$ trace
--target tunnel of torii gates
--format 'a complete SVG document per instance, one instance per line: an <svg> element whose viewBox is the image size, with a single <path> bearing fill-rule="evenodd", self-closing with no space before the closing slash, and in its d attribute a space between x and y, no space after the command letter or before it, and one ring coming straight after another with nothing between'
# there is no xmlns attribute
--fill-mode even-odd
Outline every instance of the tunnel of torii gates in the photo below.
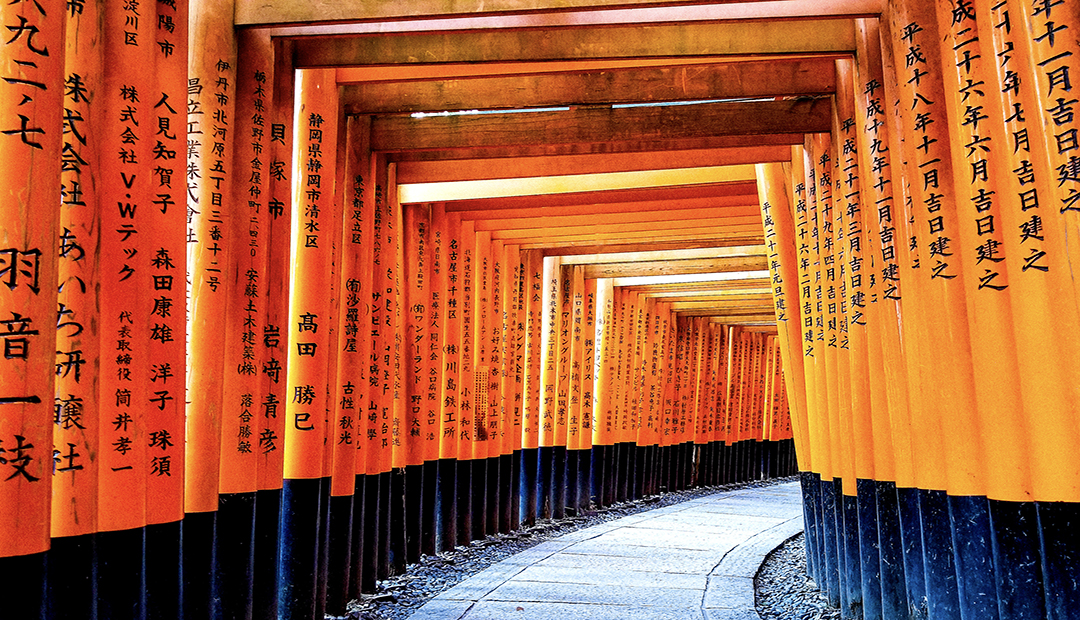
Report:
<svg viewBox="0 0 1080 620"><path fill-rule="evenodd" d="M1080 377L1078 292L1080 157L1077 129L1080 3L1065 0L869 0L738 2L517 0L377 2L15 0L0 8L0 190L0 614L5 618L321 618L420 557L494 533L659 491L801 473L810 571L847 618L1011 619L1079 617Z"/></svg>

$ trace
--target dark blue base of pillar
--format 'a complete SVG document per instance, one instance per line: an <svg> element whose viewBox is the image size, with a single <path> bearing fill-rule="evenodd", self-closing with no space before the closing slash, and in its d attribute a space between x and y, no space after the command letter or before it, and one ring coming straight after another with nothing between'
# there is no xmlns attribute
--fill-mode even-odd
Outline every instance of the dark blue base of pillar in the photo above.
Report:
<svg viewBox="0 0 1080 620"><path fill-rule="evenodd" d="M1033 502L1009 502L990 500L989 506L993 560L997 575L996 584L997 590L998 616L1004 620L1042 620L1048 617L1046 612L1042 570L1040 559L1038 520L1036 506Z"/></svg>
<svg viewBox="0 0 1080 620"><path fill-rule="evenodd" d="M280 534L281 538L281 561L279 579L279 612L281 620L312 620L316 619L317 579L319 571L319 541L322 491L322 479L286 479L283 484Z"/></svg>
<svg viewBox="0 0 1080 620"><path fill-rule="evenodd" d="M186 513L181 525L183 564L183 604L185 617L212 618L218 613L218 590L214 577L217 573L216 548L216 530L217 512ZM99 546L104 543L98 540Z"/></svg>
<svg viewBox="0 0 1080 620"><path fill-rule="evenodd" d="M326 613L333 615L344 616L349 597L351 578L354 524L354 494L345 496L330 496L329 501L329 514L327 578Z"/></svg>
<svg viewBox="0 0 1080 620"><path fill-rule="evenodd" d="M252 493L219 494L219 509L217 515L217 549L216 553L220 586L219 594L222 618L226 620L243 620L251 617L253 595L256 502L256 494Z"/></svg>
<svg viewBox="0 0 1080 620"><path fill-rule="evenodd" d="M856 483L857 495L856 499L859 542L859 558L862 600L863 607L862 611L864 620L882 620L880 556L879 537L879 524L877 514L877 488L874 480L859 479Z"/></svg>
<svg viewBox="0 0 1080 620"><path fill-rule="evenodd" d="M422 489L420 548L421 554L434 555L438 550L436 539L436 531L438 520L436 514L439 461L431 460L424 463L422 467L422 479L421 483Z"/></svg>
<svg viewBox="0 0 1080 620"><path fill-rule="evenodd" d="M952 538L949 523L949 502L945 491L925 490L919 489L919 500L923 546L923 567L926 584L927 601L931 620L961 620L956 579L956 567L952 550Z"/></svg>
<svg viewBox="0 0 1080 620"><path fill-rule="evenodd" d="M254 620L276 619L278 615L277 600L279 564L279 534L281 499L282 495L281 488L256 491L256 507L253 594L253 616Z"/></svg>
<svg viewBox="0 0 1080 620"><path fill-rule="evenodd" d="M18 602L26 593L10 589L17 585L27 587L26 592L36 592L35 588L47 583L47 613L43 615L36 612L32 614L24 612L24 617L31 618L41 617L50 619L91 620L97 618L96 557L96 537L93 533L80 536L53 538L47 559L48 576L38 584L28 586L5 571L5 564L13 558L0 558L0 599L9 602L22 609ZM42 559L45 553L27 557Z"/></svg>
<svg viewBox="0 0 1080 620"><path fill-rule="evenodd" d="M1077 532L1080 532L1080 503L1037 502L1036 506L1040 533L1039 540L1041 555L1047 616L1048 620L1063 620L1076 618L1080 609L1080 579L1076 570L1080 563L1080 546L1076 542Z"/></svg>
<svg viewBox="0 0 1080 620"><path fill-rule="evenodd" d="M436 539L438 551L447 551L452 549L456 546L457 536L456 483L457 462L453 459L439 459L436 483L436 512L437 516Z"/></svg>
<svg viewBox="0 0 1080 620"><path fill-rule="evenodd" d="M535 524L538 515L537 476L539 466L538 449L525 448L521 450L520 455L521 460L520 471L520 521L522 526L530 526Z"/></svg>

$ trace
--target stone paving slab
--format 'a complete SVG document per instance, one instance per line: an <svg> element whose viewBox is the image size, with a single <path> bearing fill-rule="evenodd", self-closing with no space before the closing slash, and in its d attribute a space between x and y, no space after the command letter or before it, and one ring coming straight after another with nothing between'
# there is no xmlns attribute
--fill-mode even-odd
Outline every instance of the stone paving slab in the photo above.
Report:
<svg viewBox="0 0 1080 620"><path fill-rule="evenodd" d="M485 570L437 596L410 617L414 620L483 620L487 619L544 620L561 617L588 620L760 620L754 608L753 578L767 553L803 529L800 486L795 482L763 488L725 492L634 515L574 532L531 548Z"/></svg>

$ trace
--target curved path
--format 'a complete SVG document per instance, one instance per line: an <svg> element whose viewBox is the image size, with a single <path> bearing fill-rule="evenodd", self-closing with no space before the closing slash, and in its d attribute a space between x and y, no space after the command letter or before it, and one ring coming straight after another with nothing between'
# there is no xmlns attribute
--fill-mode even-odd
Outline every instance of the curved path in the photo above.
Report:
<svg viewBox="0 0 1080 620"><path fill-rule="evenodd" d="M803 529L800 487L798 481L766 487L725 492L634 515L564 535L502 561L437 596L411 616L411 620L546 620L564 618L595 620L760 620L754 609L753 578L767 553Z"/></svg>

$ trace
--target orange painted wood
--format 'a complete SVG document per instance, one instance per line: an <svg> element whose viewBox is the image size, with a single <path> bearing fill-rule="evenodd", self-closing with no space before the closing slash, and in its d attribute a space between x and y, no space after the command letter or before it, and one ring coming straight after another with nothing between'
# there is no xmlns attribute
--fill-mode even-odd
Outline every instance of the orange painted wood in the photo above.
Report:
<svg viewBox="0 0 1080 620"><path fill-rule="evenodd" d="M558 403L557 392L559 345L559 335L561 319L562 295L560 276L560 260L556 257L545 257L543 261L543 286L541 306L542 312L541 321L539 391L539 447L555 447Z"/></svg>
<svg viewBox="0 0 1080 620"><path fill-rule="evenodd" d="M525 319L524 376L524 400L522 420L522 449L534 449L539 447L541 410L541 343L544 308L543 303L544 277L543 254L535 249L521 252L524 273Z"/></svg>
<svg viewBox="0 0 1080 620"><path fill-rule="evenodd" d="M98 386L103 418L125 422L100 426L99 489L99 531L115 531L143 527L147 517L147 485L153 457L175 456L181 441L149 413L157 410L149 369L151 339L163 344L183 336L152 313L152 295L180 296L182 289L178 272L167 291L150 289L152 271L138 258L154 254L149 200L153 181L140 162L151 161L153 145L141 135L151 123L151 94L156 85L150 74L131 72L130 67L152 66L156 59L150 46L127 46L124 21L131 14L122 7L104 7L103 52L110 61L105 67L102 104L104 108L100 201L102 206L101 269L101 290L109 292L102 298L100 330L105 348ZM152 26L142 19L134 30L143 42L154 36ZM217 479L207 489L216 502ZM225 294L223 279L216 298L223 302ZM218 196L228 196L229 185L223 186Z"/></svg>
<svg viewBox="0 0 1080 620"><path fill-rule="evenodd" d="M458 457L459 412L458 403L459 394L461 333L460 282L462 260L461 251L460 224L455 217L446 216L442 203L438 203L433 206L432 216L437 239L441 237L444 255L442 273L436 275L444 310L443 317L441 360L442 366L442 379L440 383L440 459L452 459Z"/></svg>
<svg viewBox="0 0 1080 620"><path fill-rule="evenodd" d="M614 288L610 279L596 280L595 333L595 345L594 366L595 372L593 430L592 444L604 446L615 445L615 421L613 413L614 381L617 370L615 354L616 345Z"/></svg>
<svg viewBox="0 0 1080 620"><path fill-rule="evenodd" d="M61 153L68 151L69 157L63 157L59 174L62 185L59 212L58 280L59 284L55 353L57 362L67 360L69 353L86 362L55 375L54 416L51 437L54 452L60 459L53 474L51 505L51 535L55 537L87 534L97 531L97 499L98 467L88 457L98 452L101 417L97 391L88 371L84 374L73 370L100 365L101 334L90 327L100 314L100 295L95 284L101 277L97 251L100 228L100 212L93 207L98 201L99 184L96 171L100 166L101 148L99 131L103 124L101 106L91 106L90 101L102 101L103 54L99 5L85 7L84 14L67 18L64 68L68 75L77 75L86 90L74 89L63 95L62 105L71 120L66 121L76 133L69 132L62 140ZM8 417L10 404L0 409L0 417ZM5 385L11 376L0 370ZM15 221L13 216L5 213L5 221ZM3 298L6 313L9 300ZM183 188L177 176L176 185Z"/></svg>
<svg viewBox="0 0 1080 620"><path fill-rule="evenodd" d="M375 375L370 372L372 349L371 339L373 282L371 266L375 207L371 176L371 157L368 137L369 119L362 117L347 117L343 167L344 203L340 248L340 307L337 314L339 335L337 373L335 384L335 463L338 452L343 456L350 447L353 453L352 489L355 490L355 475L367 474L370 449L369 430L374 430L368 418ZM336 466L333 487L340 485L340 494L348 494L344 467L339 475Z"/></svg>
<svg viewBox="0 0 1080 620"><path fill-rule="evenodd" d="M476 284L476 235L471 222L462 222L460 228L461 247L460 252L460 276L458 282L460 288L459 309L461 314L460 379L458 395L459 411L459 447L458 460L471 460L475 457L474 419L477 413L475 403L477 393L475 377L476 368L475 333L477 326L474 303L473 288Z"/></svg>
<svg viewBox="0 0 1080 620"><path fill-rule="evenodd" d="M0 370L0 437L5 451L0 492L0 557L39 553L49 548L51 479L52 411L56 382L56 329L59 224L60 220L61 153L64 141L60 129L64 99L65 13L56 7L47 15L26 3L4 9L6 23L27 25L27 29L5 38L5 45L0 52L0 63L6 79L0 89L0 124L0 155L4 168L0 213L5 225L0 231L0 308L4 354Z"/></svg>
<svg viewBox="0 0 1080 620"><path fill-rule="evenodd" d="M579 414L580 436L579 440L581 449L591 449L593 440L593 430L596 425L596 380L597 376L596 353L597 348L596 329L598 316L597 293L597 280L588 279L584 281L584 298L581 369L580 405Z"/></svg>

